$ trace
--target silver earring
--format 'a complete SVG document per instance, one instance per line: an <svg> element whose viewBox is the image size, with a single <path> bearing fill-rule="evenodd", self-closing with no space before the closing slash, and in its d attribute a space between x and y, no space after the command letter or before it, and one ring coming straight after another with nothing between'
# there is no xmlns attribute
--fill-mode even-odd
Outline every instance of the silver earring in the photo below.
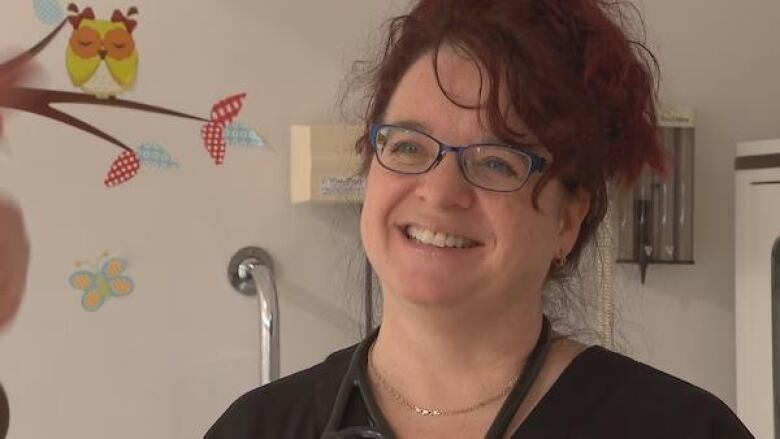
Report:
<svg viewBox="0 0 780 439"><path fill-rule="evenodd" d="M554 260L554 264L556 268L563 268L566 264L567 260L567 256L568 255L564 254L563 255L559 257Z"/></svg>

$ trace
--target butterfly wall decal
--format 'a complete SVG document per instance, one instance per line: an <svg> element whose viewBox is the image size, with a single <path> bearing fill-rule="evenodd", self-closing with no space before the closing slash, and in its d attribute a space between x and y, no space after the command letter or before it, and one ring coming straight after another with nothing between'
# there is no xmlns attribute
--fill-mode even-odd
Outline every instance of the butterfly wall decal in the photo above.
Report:
<svg viewBox="0 0 780 439"><path fill-rule="evenodd" d="M95 265L88 262L82 261L76 263L77 269L86 266L92 268L78 270L71 274L68 282L72 287L82 291L81 304L84 310L92 312L99 310L109 298L126 296L133 292L134 284L131 278L122 274L128 265L126 260L119 258L108 258L108 252L103 252Z"/></svg>

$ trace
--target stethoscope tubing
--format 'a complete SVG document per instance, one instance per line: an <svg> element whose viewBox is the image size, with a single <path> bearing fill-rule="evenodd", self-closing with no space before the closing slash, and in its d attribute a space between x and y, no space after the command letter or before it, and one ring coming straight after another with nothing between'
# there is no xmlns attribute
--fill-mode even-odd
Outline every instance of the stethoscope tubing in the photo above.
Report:
<svg viewBox="0 0 780 439"><path fill-rule="evenodd" d="M368 350L376 338L379 328L377 328L358 345L352 356L346 373L341 383L328 421L321 439L395 439L395 435L382 414L371 392L365 366ZM543 316L542 329L536 344L530 355L525 368L507 397L485 436L486 439L501 439L506 432L520 405L524 400L540 371L549 352L551 325L547 317ZM356 386L368 415L370 425L340 428L344 418L349 399Z"/></svg>

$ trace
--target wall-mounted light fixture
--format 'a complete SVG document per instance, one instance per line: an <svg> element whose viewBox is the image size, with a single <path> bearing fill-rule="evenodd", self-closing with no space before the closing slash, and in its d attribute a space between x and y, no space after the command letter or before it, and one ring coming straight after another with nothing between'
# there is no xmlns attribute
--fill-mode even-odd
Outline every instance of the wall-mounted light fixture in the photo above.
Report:
<svg viewBox="0 0 780 439"><path fill-rule="evenodd" d="M693 194L694 172L694 113L691 109L663 110L660 116L660 136L670 156L670 171L667 179L662 179L649 170L643 173L634 191L625 191L615 200L618 241L618 263L636 263L640 266L641 282L645 282L648 264L693 264Z"/></svg>

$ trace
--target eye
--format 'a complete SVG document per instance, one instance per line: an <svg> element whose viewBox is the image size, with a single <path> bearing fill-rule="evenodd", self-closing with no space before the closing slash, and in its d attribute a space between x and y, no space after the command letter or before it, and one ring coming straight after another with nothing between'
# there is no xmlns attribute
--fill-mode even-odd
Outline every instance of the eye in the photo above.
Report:
<svg viewBox="0 0 780 439"><path fill-rule="evenodd" d="M486 157L480 161L477 165L482 168L491 172L499 173L504 176L515 177L518 175L513 166L506 161L500 158L496 157Z"/></svg>
<svg viewBox="0 0 780 439"><path fill-rule="evenodd" d="M390 152L394 154L405 155L411 155L416 154L420 151L421 147L417 143L410 141L400 141L390 145Z"/></svg>
<svg viewBox="0 0 780 439"><path fill-rule="evenodd" d="M113 58L122 59L131 55L134 49L134 41L128 32L122 29L114 29L107 32L104 41L107 48Z"/></svg>
<svg viewBox="0 0 780 439"><path fill-rule="evenodd" d="M94 43L91 41L87 41L79 40L78 43L80 45L83 47L88 47L92 45Z"/></svg>

